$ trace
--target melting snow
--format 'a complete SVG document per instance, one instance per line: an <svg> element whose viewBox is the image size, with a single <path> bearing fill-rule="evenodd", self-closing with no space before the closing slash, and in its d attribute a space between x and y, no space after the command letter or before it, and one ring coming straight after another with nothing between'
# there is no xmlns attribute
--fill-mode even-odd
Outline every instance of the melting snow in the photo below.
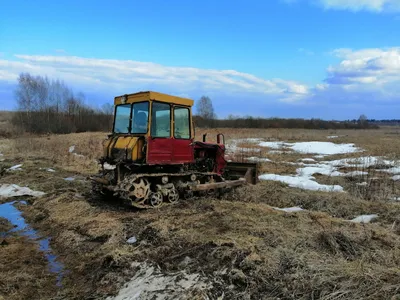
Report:
<svg viewBox="0 0 400 300"><path fill-rule="evenodd" d="M383 170L379 170L381 171L395 174L400 174L400 167L391 167L393 168Z"/></svg>
<svg viewBox="0 0 400 300"><path fill-rule="evenodd" d="M15 184L3 184L1 185L0 186L0 197L4 197L6 198L20 196L28 196L39 197L45 194L44 192L36 191L34 191L27 187L21 187Z"/></svg>
<svg viewBox="0 0 400 300"><path fill-rule="evenodd" d="M320 164L319 166L318 164L314 166L308 166L303 168L297 169L297 172L299 176L304 176L309 177L313 175L314 174L320 174L330 176L340 176L343 174L342 173L337 171L334 167L327 165Z"/></svg>
<svg viewBox="0 0 400 300"><path fill-rule="evenodd" d="M103 163L105 164L103 166L105 170L112 170L116 168L116 166L115 165L111 165L107 163Z"/></svg>
<svg viewBox="0 0 400 300"><path fill-rule="evenodd" d="M371 214L369 215L361 215L351 220L352 222L359 223L368 223L377 218L379 216L375 214Z"/></svg>
<svg viewBox="0 0 400 300"><path fill-rule="evenodd" d="M156 300L173 299L180 299L186 290L191 289L196 289L203 290L211 287L204 282L199 274L187 274L184 272L179 272L167 275L162 274L159 269L144 263L134 263L133 266L139 268L134 277L119 292L116 296L107 298L109 300L137 300L152 299Z"/></svg>
<svg viewBox="0 0 400 300"><path fill-rule="evenodd" d="M57 172L53 169L49 168L45 170L49 171L47 172Z"/></svg>
<svg viewBox="0 0 400 300"><path fill-rule="evenodd" d="M322 163L327 163L332 165L335 166L356 167L362 167L366 168L379 165L392 166L396 165L395 161L386 160L382 157L367 156L367 157L348 158L330 161L324 162Z"/></svg>
<svg viewBox="0 0 400 300"><path fill-rule="evenodd" d="M76 179L73 177L66 177L68 178L64 178L64 180L69 181L73 181Z"/></svg>
<svg viewBox="0 0 400 300"><path fill-rule="evenodd" d="M304 209L300 207L296 207L282 208L273 207L273 209L287 212L294 212L303 211Z"/></svg>
<svg viewBox="0 0 400 300"><path fill-rule="evenodd" d="M311 142L299 142L295 143L277 142L263 142L259 143L259 146L272 148L275 149L280 149L284 147L290 148L294 151L301 153L306 153L326 155L343 154L348 153L352 153L361 151L362 150L354 146L354 144L337 144L330 142L324 142L315 141Z"/></svg>
<svg viewBox="0 0 400 300"><path fill-rule="evenodd" d="M390 199L393 201L400 201L400 197L394 197Z"/></svg>
<svg viewBox="0 0 400 300"><path fill-rule="evenodd" d="M79 157L83 157L81 158L85 157L84 155L75 153L74 150L75 152L75 145L73 145L69 147L69 153L74 154L72 155Z"/></svg>
<svg viewBox="0 0 400 300"><path fill-rule="evenodd" d="M22 164L18 164L18 165L13 166L8 169L8 170L12 171L19 170L23 170L21 168Z"/></svg>
<svg viewBox="0 0 400 300"><path fill-rule="evenodd" d="M396 175L392 177L392 181L393 180L395 181L400 180L400 175Z"/></svg>
<svg viewBox="0 0 400 300"><path fill-rule="evenodd" d="M127 240L128 245L129 244L133 244L137 242L137 240L135 236L133 236L131 237Z"/></svg>
<svg viewBox="0 0 400 300"><path fill-rule="evenodd" d="M258 143L262 140L259 138L249 138L245 139L234 139L228 142L225 147L226 147L226 151L231 153L242 152L253 152L258 151L256 152L261 152L261 150L259 149L251 148L247 148L239 147L238 144L241 143Z"/></svg>
<svg viewBox="0 0 400 300"><path fill-rule="evenodd" d="M328 139L332 139L337 138L340 136L327 136Z"/></svg>
<svg viewBox="0 0 400 300"><path fill-rule="evenodd" d="M294 187L308 190L321 191L325 191L329 192L333 191L338 192L343 192L343 188L338 185L326 185L320 184L312 179L314 179L313 177L303 176L278 175L272 174L265 174L259 176L259 180L269 180L278 181L286 183L291 187Z"/></svg>
<svg viewBox="0 0 400 300"><path fill-rule="evenodd" d="M301 161L306 162L315 162L315 159L311 158L304 158L302 159L301 160Z"/></svg>
<svg viewBox="0 0 400 300"><path fill-rule="evenodd" d="M362 182L360 183L356 183L356 185L361 186L366 186L369 184L366 182Z"/></svg>
<svg viewBox="0 0 400 300"><path fill-rule="evenodd" d="M248 157L250 158L247 158L247 160L259 162L271 162L271 160L267 158L252 157Z"/></svg>

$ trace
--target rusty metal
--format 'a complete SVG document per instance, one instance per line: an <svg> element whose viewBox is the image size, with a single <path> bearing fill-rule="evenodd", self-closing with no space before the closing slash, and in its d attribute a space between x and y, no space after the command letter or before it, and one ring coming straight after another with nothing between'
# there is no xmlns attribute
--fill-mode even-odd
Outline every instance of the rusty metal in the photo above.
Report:
<svg viewBox="0 0 400 300"><path fill-rule="evenodd" d="M231 162L230 162L227 162L227 166L225 168L225 173L226 171L230 179L236 179L245 178L248 183L252 184L256 184L258 181L258 164L256 163Z"/></svg>
<svg viewBox="0 0 400 300"><path fill-rule="evenodd" d="M233 187L240 186L246 184L246 180L243 178L244 179L239 179L237 180L220 182L210 183L201 184L193 185L189 185L191 190L194 191L204 191L209 190L222 188L229 187Z"/></svg>
<svg viewBox="0 0 400 300"><path fill-rule="evenodd" d="M94 181L103 185L109 185L110 183L109 181L103 178L95 177L89 177L90 180Z"/></svg>

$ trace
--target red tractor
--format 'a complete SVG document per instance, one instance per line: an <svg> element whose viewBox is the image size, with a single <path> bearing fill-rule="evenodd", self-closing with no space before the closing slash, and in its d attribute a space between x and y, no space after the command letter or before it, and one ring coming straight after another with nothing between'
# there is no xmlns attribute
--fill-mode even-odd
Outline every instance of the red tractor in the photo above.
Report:
<svg viewBox="0 0 400 300"><path fill-rule="evenodd" d="M181 197L187 199L192 197L195 193L224 191L233 187L248 183L255 184L257 180L257 165L252 163L227 162L225 158L224 135L218 134L216 144L206 142L206 135L203 136L203 141L195 141L194 127L192 117L193 100L154 92L141 92L114 97L115 110L113 128L112 132L104 143L104 154L100 161L102 168L99 175L91 178L94 184L95 190L102 193L111 192L116 196L128 201L131 205L139 208L158 207L164 203L174 203Z"/></svg>

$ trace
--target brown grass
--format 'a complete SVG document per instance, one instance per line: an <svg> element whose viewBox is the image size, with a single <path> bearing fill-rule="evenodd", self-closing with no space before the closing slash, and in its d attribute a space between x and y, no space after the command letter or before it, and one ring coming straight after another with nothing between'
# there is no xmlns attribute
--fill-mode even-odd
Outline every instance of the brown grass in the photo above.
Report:
<svg viewBox="0 0 400 300"><path fill-rule="evenodd" d="M211 299L216 299L224 293L224 299L387 299L400 295L400 207L399 203L387 201L388 197L399 193L399 184L388 180L388 174L379 174L383 183L372 183L372 178L350 178L316 175L318 183L339 184L346 188L346 193L315 192L289 188L285 184L269 181L241 188L219 199L199 198L154 210L137 211L121 207L115 200L106 201L89 197L90 185L84 178L98 170L94 160L101 155L101 141L106 137L105 133L83 133L59 136L27 137L18 139L2 140L0 152L4 154L5 161L0 164L7 166L23 162L23 171L5 173L0 179L0 183L16 183L47 192L47 196L37 199L29 199L31 205L24 208L24 215L29 223L42 233L52 237L52 247L68 270L63 281L62 296L69 299L98 298L115 293L136 271L130 267L133 261L147 261L160 266L164 272L181 271L200 273L207 277L214 287L208 294ZM357 156L380 155L399 157L397 129L354 131L282 130L247 130L217 129L209 130L209 136L215 136L217 132L224 132L226 139L256 137L267 140L351 142L368 150ZM268 149L262 149L262 155L274 161L262 164L262 172L281 174L294 174L299 166L281 163L292 162L310 156L292 153L285 154L267 153ZM347 221L359 215L372 213L380 215L373 223L363 225ZM285 213L271 208L300 206L307 210L299 213ZM53 279L48 278L43 285L50 295ZM76 145L75 152L85 156L79 157L68 152L70 145ZM72 175L82 179L67 183L63 178ZM133 236L139 241L132 245L126 244L126 239ZM54 167L57 172L51 173L39 168ZM338 139L328 140L327 135L344 135ZM366 188L355 184L364 180L369 182ZM254 148L251 142L238 146ZM20 261L7 263L9 269ZM25 296L20 289L14 295ZM200 138L204 130L196 130ZM378 175L369 170L371 177ZM38 261L36 268L43 267Z"/></svg>
<svg viewBox="0 0 400 300"><path fill-rule="evenodd" d="M1 240L0 251L0 299L14 300L25 299L48 299L57 294L55 274L49 273L47 262L43 255L39 250L37 244L27 238L18 236L15 234L10 234Z"/></svg>

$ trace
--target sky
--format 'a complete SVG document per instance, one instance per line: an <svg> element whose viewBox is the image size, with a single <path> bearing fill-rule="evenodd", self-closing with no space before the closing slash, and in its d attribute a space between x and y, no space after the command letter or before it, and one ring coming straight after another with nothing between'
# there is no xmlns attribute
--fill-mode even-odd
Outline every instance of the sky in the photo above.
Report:
<svg viewBox="0 0 400 300"><path fill-rule="evenodd" d="M85 93L87 104L98 106L112 102L114 96L146 90L150 90L197 99L204 95L210 97L218 117L223 118L229 115L263 117L291 117L333 119L340 120L357 118L362 114L375 119L400 118L400 0L206 0L198 1L176 0L154 0L150 1L124 0L107 1L95 0L44 1L0 0L0 110L16 109L14 92L19 74L23 72L62 80L75 91Z"/></svg>

